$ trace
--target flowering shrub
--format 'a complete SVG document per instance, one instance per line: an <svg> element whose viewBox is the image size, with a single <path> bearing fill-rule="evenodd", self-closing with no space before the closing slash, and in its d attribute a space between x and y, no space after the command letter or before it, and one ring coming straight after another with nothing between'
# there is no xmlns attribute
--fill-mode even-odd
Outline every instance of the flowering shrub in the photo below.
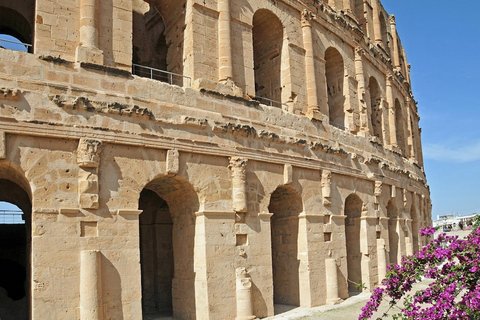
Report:
<svg viewBox="0 0 480 320"><path fill-rule="evenodd" d="M370 319L384 298L389 301L389 309L377 320L386 318L391 310L396 313L391 316L395 320L417 319L424 320L441 320L452 319L473 320L480 319L480 228L475 228L466 239L460 239L456 236L449 236L442 234L414 255L403 257L400 265L389 265L386 277L382 282L383 286L375 289L372 294L370 299L362 309L359 320ZM410 294L413 285L423 278L433 279L426 289ZM434 228L420 229L421 236L431 236L436 232ZM403 296L404 300L401 307L398 303Z"/></svg>

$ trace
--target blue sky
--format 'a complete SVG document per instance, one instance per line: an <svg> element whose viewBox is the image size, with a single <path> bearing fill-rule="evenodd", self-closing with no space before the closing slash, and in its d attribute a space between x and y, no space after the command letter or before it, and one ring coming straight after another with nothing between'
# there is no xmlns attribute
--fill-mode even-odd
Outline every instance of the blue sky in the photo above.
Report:
<svg viewBox="0 0 480 320"><path fill-rule="evenodd" d="M413 92L418 104L421 120L423 149L427 179L430 186L433 205L432 216L455 213L461 214L480 213L480 100L478 96L480 89L480 22L477 15L480 10L480 1L476 0L461 1L461 5L456 7L454 2L426 0L381 0L387 12L396 16L397 29L406 51L408 62L412 65L411 74Z"/></svg>
<svg viewBox="0 0 480 320"><path fill-rule="evenodd" d="M461 214L480 213L480 79L480 21L478 17L480 10L480 0L462 0L457 8L456 2L425 0L381 0L387 12L396 16L397 30L405 48L408 62L412 65L411 76L413 93L418 103L421 120L423 149L427 179L430 186L433 205L432 216L455 213Z"/></svg>

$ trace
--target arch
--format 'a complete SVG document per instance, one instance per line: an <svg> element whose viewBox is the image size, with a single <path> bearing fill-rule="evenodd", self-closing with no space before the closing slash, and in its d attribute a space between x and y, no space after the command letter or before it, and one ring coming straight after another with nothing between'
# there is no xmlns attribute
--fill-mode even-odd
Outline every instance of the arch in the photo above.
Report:
<svg viewBox="0 0 480 320"><path fill-rule="evenodd" d="M384 16L383 12L380 12L379 18L381 34L381 37L384 49L388 51L389 51L389 45L387 28L385 16Z"/></svg>
<svg viewBox="0 0 480 320"><path fill-rule="evenodd" d="M387 204L387 216L389 219L388 223L389 245L390 251L389 253L390 263L393 264L398 262L399 241L398 226L398 212L395 203L392 198Z"/></svg>
<svg viewBox="0 0 480 320"><path fill-rule="evenodd" d="M282 57L283 39L284 29L282 23L276 15L267 9L258 9L253 16L253 39L255 94L257 98L266 98L281 103L282 99L281 91L282 85L281 77Z"/></svg>
<svg viewBox="0 0 480 320"><path fill-rule="evenodd" d="M0 223L0 299L2 302L2 312L1 317L23 320L30 319L30 303L31 289L30 285L31 255L31 213L32 207L30 195L31 193L28 183L22 175L11 168L2 167L0 169L0 201L12 203L21 210L22 220L26 222L23 224L7 222L3 219L0 219L3 223Z"/></svg>
<svg viewBox="0 0 480 320"><path fill-rule="evenodd" d="M8 35L13 37L24 43L33 45L33 19L35 7L35 1L30 0L26 1L18 2L18 4L14 4L10 7L0 6L0 34ZM32 46L29 46L27 52L33 52Z"/></svg>
<svg viewBox="0 0 480 320"><path fill-rule="evenodd" d="M360 248L360 218L362 213L363 201L355 194L350 194L345 201L344 214L346 217L345 225L346 245L347 258L348 292L356 292L358 289L355 284L362 282L362 256Z"/></svg>
<svg viewBox="0 0 480 320"><path fill-rule="evenodd" d="M185 1L179 1L169 5L165 5L165 1L160 3L150 4L145 1L134 2L133 13L133 54L134 74L144 77L148 77L157 80L167 82L173 81L173 84L182 85L183 81L181 77L172 77L167 73L156 70L171 72L178 74L183 74L183 57L184 19L181 18L184 14L183 5Z"/></svg>
<svg viewBox="0 0 480 320"><path fill-rule="evenodd" d="M274 303L299 306L300 302L299 275L299 261L297 256L298 250L298 216L303 210L303 205L301 197L297 191L289 186L279 186L271 195L268 210L273 214L271 220L272 265L273 271Z"/></svg>
<svg viewBox="0 0 480 320"><path fill-rule="evenodd" d="M379 139L380 142L383 142L383 125L381 105L382 101L380 88L377 81L375 77L371 76L369 80L369 84L370 104L371 115L372 134Z"/></svg>
<svg viewBox="0 0 480 320"><path fill-rule="evenodd" d="M155 179L147 184L140 194L139 203L139 209L144 210L140 216L140 252L142 287L142 309L144 316L165 316L172 315L176 318L187 319L195 319L196 310L195 303L194 243L195 227L195 213L199 208L198 197L193 188L187 181L177 177L164 176Z"/></svg>
<svg viewBox="0 0 480 320"><path fill-rule="evenodd" d="M325 73L327 88L327 96L329 111L329 119L331 125L342 128L345 128L345 118L344 105L345 99L343 91L344 85L344 62L342 57L338 50L330 46L325 52Z"/></svg>
<svg viewBox="0 0 480 320"><path fill-rule="evenodd" d="M397 145L401 151L404 156L405 154L405 141L404 122L402 108L402 106L400 102L397 97L397 99L395 99L395 124L396 132L395 130L396 135Z"/></svg>

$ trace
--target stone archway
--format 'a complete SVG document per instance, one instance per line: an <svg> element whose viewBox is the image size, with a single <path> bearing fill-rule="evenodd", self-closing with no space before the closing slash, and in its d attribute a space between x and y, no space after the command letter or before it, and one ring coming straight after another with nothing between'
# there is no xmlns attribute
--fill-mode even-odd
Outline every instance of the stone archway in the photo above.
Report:
<svg viewBox="0 0 480 320"><path fill-rule="evenodd" d="M21 211L21 219L24 223L19 223L18 218L16 222L6 219L0 219L0 316L1 319L12 319L25 320L30 319L30 307L31 277L30 273L31 267L31 207L30 192L26 183L17 183L7 178L8 179L0 178L0 201L8 202L18 207ZM0 169L0 177L4 176L1 171ZM0 216L6 214L0 212Z"/></svg>
<svg viewBox="0 0 480 320"><path fill-rule="evenodd" d="M346 217L345 226L346 241L348 284L348 288L349 292L359 292L359 288L355 285L362 282L362 254L360 248L360 220L363 204L362 200L356 194L351 194L346 199L344 213Z"/></svg>
<svg viewBox="0 0 480 320"><path fill-rule="evenodd" d="M296 190L288 186L279 186L272 194L270 199L269 210L272 214L271 223L272 258L274 297L274 303L299 306L300 302L299 275L299 261L297 256L298 250L298 239L299 223L298 216L303 210L303 205L301 197Z"/></svg>
<svg viewBox="0 0 480 320"><path fill-rule="evenodd" d="M379 142L383 143L383 131L382 108L381 104L382 102L380 88L376 79L372 76L369 80L369 84L368 89L369 87L370 103L370 113L371 111L370 119L372 127L372 135L378 138Z"/></svg>
<svg viewBox="0 0 480 320"><path fill-rule="evenodd" d="M3 6L0 2L0 35L8 35L15 38L21 42L30 45L25 50L31 53L33 52L33 42L34 40L33 35L35 11L35 0L26 0L22 1L12 1L7 4L7 6Z"/></svg>
<svg viewBox="0 0 480 320"><path fill-rule="evenodd" d="M342 57L338 50L330 46L325 52L325 74L327 86L327 92L329 112L329 123L334 126L344 129L345 127L345 117L344 104L345 100L344 89L344 81L345 77L344 62Z"/></svg>
<svg viewBox="0 0 480 320"><path fill-rule="evenodd" d="M255 90L255 94L257 97L270 99L277 103L282 101L281 87L282 87L281 73L282 63L283 31L283 25L276 15L270 11L265 9L260 9L253 15L253 42L254 64Z"/></svg>
<svg viewBox="0 0 480 320"><path fill-rule="evenodd" d="M199 208L197 195L190 184L180 178L172 177L163 177L154 180L147 184L141 193L139 201L139 209L144 210L140 216L140 250L142 289L142 301L143 319L155 319L160 316L172 316L179 319L196 319L195 291L194 253L195 213Z"/></svg>
<svg viewBox="0 0 480 320"><path fill-rule="evenodd" d="M133 33L132 37L133 45L133 73L138 76L145 77L182 86L184 78L179 75L184 75L184 43L185 15L185 0L179 1L133 1Z"/></svg>

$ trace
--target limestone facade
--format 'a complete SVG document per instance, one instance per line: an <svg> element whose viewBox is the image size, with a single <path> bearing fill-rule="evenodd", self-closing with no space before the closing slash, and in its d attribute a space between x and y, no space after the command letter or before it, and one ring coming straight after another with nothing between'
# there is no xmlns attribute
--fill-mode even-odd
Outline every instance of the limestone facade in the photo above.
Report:
<svg viewBox="0 0 480 320"><path fill-rule="evenodd" d="M423 165L417 106L410 89L409 64L396 32L394 16L388 15L378 0L46 0L0 1L0 30L32 45L27 53L0 48L0 200L14 203L24 211L24 227L0 226L12 243L0 242L0 259L12 260L24 268L25 297L16 301L5 297L5 309L23 310L22 319L143 319L160 314L172 314L175 319L252 319L274 315L274 303L311 307L338 302L356 290L354 283L363 282L368 291L380 283L387 265L414 251L426 242L417 234L420 227L431 224L431 203Z"/></svg>

